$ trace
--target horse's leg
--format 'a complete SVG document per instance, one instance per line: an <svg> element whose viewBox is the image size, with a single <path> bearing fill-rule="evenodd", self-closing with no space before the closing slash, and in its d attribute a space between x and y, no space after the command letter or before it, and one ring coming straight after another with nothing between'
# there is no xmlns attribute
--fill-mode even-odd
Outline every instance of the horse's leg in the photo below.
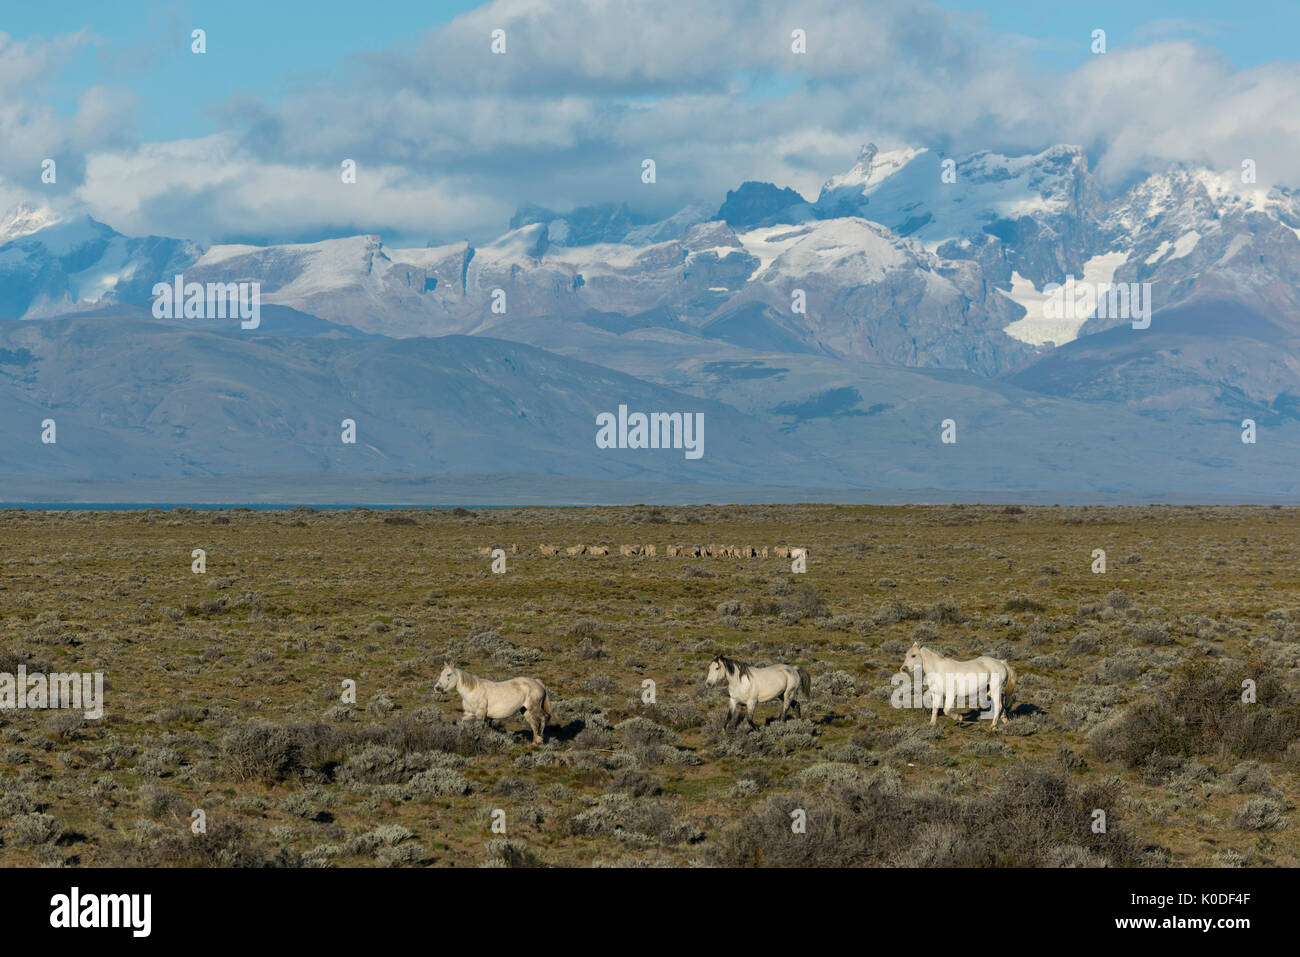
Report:
<svg viewBox="0 0 1300 957"><path fill-rule="evenodd" d="M748 700L746 708L746 718L751 729L757 730L757 726L754 720L754 715L757 705L757 692Z"/></svg>
<svg viewBox="0 0 1300 957"><path fill-rule="evenodd" d="M796 716L801 719L801 706L797 697L793 697L790 704Z"/></svg>
<svg viewBox="0 0 1300 957"><path fill-rule="evenodd" d="M529 710L525 710L524 714L528 725L533 733L533 741L534 745L540 745L542 742L541 726L538 715L533 711Z"/></svg>
<svg viewBox="0 0 1300 957"><path fill-rule="evenodd" d="M738 721L738 704L736 699L733 698L729 699L728 717L723 729L730 730L734 721Z"/></svg>
<svg viewBox="0 0 1300 957"><path fill-rule="evenodd" d="M951 717L956 722L960 723L960 718L954 713L956 696L956 689L955 684L951 684L945 691L944 710L945 716Z"/></svg>
<svg viewBox="0 0 1300 957"><path fill-rule="evenodd" d="M990 731L996 730L999 718L1003 716L1003 705L1001 692L1000 688L995 690L991 689L991 695L993 711L993 716L990 725Z"/></svg>
<svg viewBox="0 0 1300 957"><path fill-rule="evenodd" d="M539 724L537 744L544 744L545 733L547 722L547 718L544 703L544 699L539 700L536 712Z"/></svg>

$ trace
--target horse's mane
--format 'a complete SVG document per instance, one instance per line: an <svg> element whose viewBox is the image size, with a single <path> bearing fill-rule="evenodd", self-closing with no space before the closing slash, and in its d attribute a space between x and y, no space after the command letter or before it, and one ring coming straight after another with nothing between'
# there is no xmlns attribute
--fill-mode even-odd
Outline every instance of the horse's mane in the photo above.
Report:
<svg viewBox="0 0 1300 957"><path fill-rule="evenodd" d="M736 675L740 677L745 677L750 675L750 669L749 665L738 660L729 658L719 654L715 660L720 661L728 675Z"/></svg>
<svg viewBox="0 0 1300 957"><path fill-rule="evenodd" d="M473 691L480 681L477 677L466 670L456 666L452 666L459 674L459 683L465 687L467 691Z"/></svg>

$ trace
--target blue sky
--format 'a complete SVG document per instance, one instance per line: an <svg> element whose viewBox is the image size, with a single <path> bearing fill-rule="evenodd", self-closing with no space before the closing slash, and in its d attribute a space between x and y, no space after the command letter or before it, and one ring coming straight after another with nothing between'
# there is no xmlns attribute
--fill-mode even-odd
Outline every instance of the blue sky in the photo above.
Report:
<svg viewBox="0 0 1300 957"><path fill-rule="evenodd" d="M276 104L288 91L318 75L344 70L351 55L408 45L418 33L479 5L471 0L438 0L429 3L404 0L364 5L328 0L306 3L293 0L198 0L176 3L63 0L57 3L15 4L0 17L0 29L17 39L47 38L86 30L106 42L85 48L68 70L58 77L54 102L66 109L86 87L105 82L128 82L142 99L140 135L150 138L205 135L220 123L211 111L234 93L247 93ZM207 31L208 52L200 62L190 52L190 32L197 27Z"/></svg>
<svg viewBox="0 0 1300 957"><path fill-rule="evenodd" d="M849 168L862 144L1024 153L1065 141L1083 146L1102 181L1117 184L1175 161L1227 169L1256 158L1264 181L1300 187L1300 120L1294 107L1300 68L1289 46L1300 32L1300 5L1289 3L1128 2L1093 0L1084 6L1015 0L991 5L965 0L710 0L525 0L357 3L190 0L184 2L11 4L0 18L0 213L17 201L79 208L125 232L183 235L205 241L284 241L371 231L410 242L499 235L516 206L529 201L563 210L585 203L625 202L650 215L668 215L690 202L717 202L744 179L765 180L815 196L824 178ZM354 158L362 172L354 189L337 189L339 162ZM509 28L509 54L492 57L487 36L496 25ZM791 56L790 27L808 27L809 55ZM646 190L638 177L646 156L660 164L658 184ZM59 182L42 185L37 170L47 156L59 159ZM190 53L190 30L206 29L208 53ZM1107 30L1107 56L1090 53L1091 32Z"/></svg>
<svg viewBox="0 0 1300 957"><path fill-rule="evenodd" d="M13 4L0 21L0 29L19 39L48 38L85 29L107 42L84 50L69 70L60 75L51 101L66 109L86 87L105 82L128 82L141 98L139 135L159 139L203 135L220 126L219 106L235 93L246 93L275 105L289 92L323 75L346 75L357 55L409 47L419 34L484 4L470 0L390 0L361 6L353 0L275 0L192 0L176 3L131 2L106 4L97 0L64 0L58 3ZM1292 58L1300 26L1300 4L1288 2L1235 3L1229 12L1222 3L1205 0L1091 0L1086 4L1045 3L1040 0L943 0L937 6L985 20L996 33L1028 38L1035 61L1047 69L1068 69L1088 61L1091 30L1104 27L1111 48L1146 42L1156 37L1190 37L1225 54L1238 68ZM199 62L189 52L189 32L196 26L208 31L208 54ZM770 77L761 89L788 90L790 78Z"/></svg>
<svg viewBox="0 0 1300 957"><path fill-rule="evenodd" d="M1086 40L1096 28L1106 29L1109 47L1146 43L1158 36L1191 37L1224 53L1238 68L1295 58L1295 39L1300 33L1300 5L1286 0L1225 4L1219 0L1090 0L1086 3L1036 2L1032 0L1005 0L995 3L972 0L946 0L939 5L952 10L986 17L990 26L999 33L1020 34L1047 45L1040 56L1043 63L1067 67L1083 62L1090 54Z"/></svg>

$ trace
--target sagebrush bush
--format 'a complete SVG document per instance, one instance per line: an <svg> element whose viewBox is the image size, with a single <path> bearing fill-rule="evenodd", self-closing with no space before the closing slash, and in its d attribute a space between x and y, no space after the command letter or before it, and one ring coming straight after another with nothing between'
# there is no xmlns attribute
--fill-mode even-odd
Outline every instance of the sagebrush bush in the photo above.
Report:
<svg viewBox="0 0 1300 957"><path fill-rule="evenodd" d="M1240 665L1225 667L1210 661L1198 661L1183 665L1153 697L1139 702L1108 722L1093 729L1088 738L1094 753L1103 760L1120 760L1131 768L1142 767L1161 756L1232 755L1241 758L1282 756L1300 728L1300 699L1286 689L1264 667ZM1252 703L1243 702L1243 682L1248 679L1256 683L1256 700Z"/></svg>
<svg viewBox="0 0 1300 957"><path fill-rule="evenodd" d="M541 866L535 854L522 843L505 838L497 838L487 842L486 848L489 856L484 865L489 866L520 868L532 868Z"/></svg>
<svg viewBox="0 0 1300 957"><path fill-rule="evenodd" d="M438 797L469 794L473 789L473 785L457 772L446 768L431 768L415 775L404 785L403 792L408 796L414 798Z"/></svg>
<svg viewBox="0 0 1300 957"><path fill-rule="evenodd" d="M1118 780L1083 786L1072 785L1062 772L1021 767L1010 769L994 784L961 797L901 789L896 778L878 774L864 782L832 785L824 792L797 791L773 795L727 831L709 850L710 862L724 866L829 867L867 866L1036 867L1101 862L1113 866L1144 863L1143 849L1123 824ZM1108 816L1106 833L1096 834L1091 827L1095 808L1106 809ZM806 830L799 834L791 826L793 811L806 814Z"/></svg>
<svg viewBox="0 0 1300 957"><path fill-rule="evenodd" d="M1233 826L1243 830L1258 831L1277 830L1285 826L1285 806L1274 798L1258 797L1249 800L1234 813L1232 820Z"/></svg>
<svg viewBox="0 0 1300 957"><path fill-rule="evenodd" d="M14 844L20 846L34 846L50 843L58 839L63 829L57 819L44 813L29 813L16 816L10 820L7 830L9 840Z"/></svg>
<svg viewBox="0 0 1300 957"><path fill-rule="evenodd" d="M301 862L283 848L273 852L248 832L243 824L227 815L209 815L205 831L194 835L189 828L156 828L136 839L111 842L106 849L104 864L129 867L217 867L222 868L281 867L296 866Z"/></svg>
<svg viewBox="0 0 1300 957"><path fill-rule="evenodd" d="M574 816L569 823L570 832L575 835L612 836L626 840L641 841L655 840L666 845L698 840L703 835L699 830L681 818L674 806L648 797L635 798L623 793L601 795L595 805Z"/></svg>
<svg viewBox="0 0 1300 957"><path fill-rule="evenodd" d="M221 745L222 767L227 775L237 780L259 780L272 782L298 776L322 776L323 766L337 762L343 755L344 735L332 726L317 722L278 725L259 720L253 720L231 729L223 737Z"/></svg>

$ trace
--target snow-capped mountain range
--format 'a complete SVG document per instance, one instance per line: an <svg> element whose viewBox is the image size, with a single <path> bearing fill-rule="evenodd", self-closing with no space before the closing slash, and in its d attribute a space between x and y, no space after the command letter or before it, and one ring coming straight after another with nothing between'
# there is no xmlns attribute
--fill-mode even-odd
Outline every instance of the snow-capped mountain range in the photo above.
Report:
<svg viewBox="0 0 1300 957"><path fill-rule="evenodd" d="M1111 429L1186 429L1188 447L1152 461L1150 479L1114 487L1154 489L1168 477L1207 491L1224 478L1222 453L1205 451L1247 417L1269 425L1274 446L1253 460L1260 470L1226 484L1263 495L1300 488L1287 465L1300 444L1300 194L1243 183L1241 173L1186 166L1161 170L1110 196L1092 178L1084 150L1063 144L1016 158L986 152L950 158L919 147L880 152L868 144L849 171L830 177L814 200L773 184L745 182L716 205L699 203L655 223L623 206L585 207L566 214L525 206L495 241L393 249L371 234L289 246L212 245L158 237L128 238L84 215L59 216L47 209L18 207L0 218L0 320L109 317L126 325L148 320L152 286L182 272L188 282L259 282L264 308L276 306L258 336L469 337L528 344L573 361L589 362L678 393L725 402L757 430L776 429L825 462L811 484L852 485L863 464L906 446L932 455L933 423L912 418L919 400L936 399L924 415L941 417L945 400L968 412L993 404L1065 403L1051 416L1018 423L1023 464L956 474L918 459L887 479L897 487L968 487L971 481L1046 489L1060 476L1028 447L1051 448L1060 423L1095 432L1101 447L1115 449ZM1135 329L1128 318L1053 311L1049 291L1070 277L1079 282L1149 284L1151 327ZM871 456L837 446L846 424L879 426ZM739 452L731 469L710 472L711 480L747 481ZM0 384L22 391L0 348ZM199 470L228 467L195 449L192 461ZM192 321L183 326L191 334L227 333ZM879 475L861 475L862 487L879 487ZM896 394L871 398L886 381ZM1067 484L1080 487L1078 465Z"/></svg>

